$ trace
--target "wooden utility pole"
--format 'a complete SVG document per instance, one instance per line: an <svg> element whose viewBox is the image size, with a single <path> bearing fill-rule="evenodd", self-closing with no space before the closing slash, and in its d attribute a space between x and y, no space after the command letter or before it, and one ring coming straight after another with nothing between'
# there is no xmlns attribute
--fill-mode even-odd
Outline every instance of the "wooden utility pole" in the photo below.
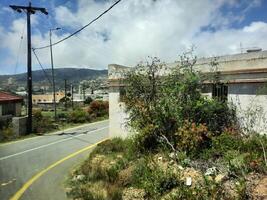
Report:
<svg viewBox="0 0 267 200"><path fill-rule="evenodd" d="M56 122L57 118L57 114L56 99L56 95L55 82L54 67L53 57L52 42L52 31L62 29L60 28L56 28L54 29L50 29L49 31L50 35L49 33L50 39L50 54L51 62L52 76L53 92L53 96L54 112L54 119Z"/></svg>
<svg viewBox="0 0 267 200"><path fill-rule="evenodd" d="M65 95L64 99L65 97L65 110L67 110L67 79L64 79Z"/></svg>
<svg viewBox="0 0 267 200"><path fill-rule="evenodd" d="M31 14L35 14L37 10L38 11L39 11L46 15L48 15L48 13L45 8L36 7L32 7L31 4L31 2L29 2L29 6L22 6L10 5L11 8L16 11L20 13L23 11L27 14L27 57L27 78L28 106L28 113L27 128L27 132L29 135L32 131L32 67L31 48L32 50L31 43Z"/></svg>

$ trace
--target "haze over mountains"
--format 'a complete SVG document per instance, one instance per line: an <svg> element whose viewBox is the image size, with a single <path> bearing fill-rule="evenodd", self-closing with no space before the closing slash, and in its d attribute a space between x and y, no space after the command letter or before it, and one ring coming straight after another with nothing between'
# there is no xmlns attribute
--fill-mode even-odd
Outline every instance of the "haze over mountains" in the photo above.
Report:
<svg viewBox="0 0 267 200"><path fill-rule="evenodd" d="M61 88L64 87L64 80L66 79L69 84L78 85L80 81L85 80L90 80L95 79L101 77L105 78L108 74L108 70L100 70L88 69L82 68L84 69L74 68L59 68L61 69L56 69L54 70L55 76L55 81L57 88ZM27 83L26 81L27 75L27 73L21 73L23 74L7 75L0 75L0 86L1 88L5 88L5 86L11 85L15 85L19 86L26 87ZM50 69L45 69L45 72L42 70L33 71L32 73L33 81L33 85L36 86L50 85L48 78L52 81L52 70ZM47 76L45 75L46 72Z"/></svg>

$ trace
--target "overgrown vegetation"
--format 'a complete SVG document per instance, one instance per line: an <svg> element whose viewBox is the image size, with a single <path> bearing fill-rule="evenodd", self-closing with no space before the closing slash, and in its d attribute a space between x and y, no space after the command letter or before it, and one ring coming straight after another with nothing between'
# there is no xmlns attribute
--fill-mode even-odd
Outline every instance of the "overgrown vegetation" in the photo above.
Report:
<svg viewBox="0 0 267 200"><path fill-rule="evenodd" d="M32 129L33 133L39 135L53 131L63 129L74 126L78 124L93 122L101 120L104 120L108 118L109 109L109 105L107 101L103 101L97 100L91 101L92 99L87 98L87 102L89 105L82 107L75 106L73 110L65 110L63 111L58 109L57 118L56 122L54 119L54 112L48 111L42 111L41 109L35 108L33 110L33 120ZM9 119L0 119L0 142L5 142L19 138L21 138L21 136L16 135L12 126L12 121L9 117Z"/></svg>
<svg viewBox="0 0 267 200"><path fill-rule="evenodd" d="M125 82L126 86L124 96L120 99L125 102L125 108L129 115L129 124L136 132L133 137L125 140L116 138L105 142L97 146L88 159L81 167L73 172L68 195L75 199L121 199L125 200L136 199L174 200L181 199L250 199L261 198L262 193L267 195L267 191L260 192L259 183L266 180L267 168L266 154L267 144L267 136L255 133L245 134L236 116L236 108L228 102L220 99L209 99L200 94L206 77L192 69L196 60L183 55L181 60L171 72L165 73L165 65L155 58L149 63L140 65L125 75ZM217 77L207 77L216 81Z"/></svg>
<svg viewBox="0 0 267 200"><path fill-rule="evenodd" d="M77 124L96 121L96 120L103 119L108 117L108 102L102 101L93 101L89 104L90 105L84 108L78 107L77 107L70 111L59 112L56 117L58 117L57 122L54 122L53 115L44 115L42 111L39 109L34 109L33 112L33 132L36 133L40 134L54 130L56 130L61 126L65 127L67 123L68 124Z"/></svg>

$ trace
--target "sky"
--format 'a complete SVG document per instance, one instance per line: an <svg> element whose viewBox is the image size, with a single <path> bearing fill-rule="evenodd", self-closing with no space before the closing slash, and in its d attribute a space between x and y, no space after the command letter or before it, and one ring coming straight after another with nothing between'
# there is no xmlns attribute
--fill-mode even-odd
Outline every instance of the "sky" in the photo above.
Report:
<svg viewBox="0 0 267 200"><path fill-rule="evenodd" d="M256 47L267 50L267 0L122 0L117 6L93 24L75 36L53 47L54 64L55 68L72 67L78 68L107 69L108 64L119 64L129 66L133 66L142 61L146 61L149 56L158 57L165 62L173 62L179 59L179 55L194 47L194 54L198 57L207 57L240 53L246 49ZM50 14L47 16L37 11L32 17L32 44L35 48L49 44L49 29L58 27L62 29L53 32L52 38L53 42L60 40L89 22L109 7L116 0L32 0L32 5L38 7L45 7ZM27 50L26 17L25 13L18 13L12 10L8 5L27 5L30 0L0 0L0 74L11 74L25 72L27 68ZM44 68L50 68L50 52L48 48L36 52ZM33 70L41 69L33 54L32 58Z"/></svg>

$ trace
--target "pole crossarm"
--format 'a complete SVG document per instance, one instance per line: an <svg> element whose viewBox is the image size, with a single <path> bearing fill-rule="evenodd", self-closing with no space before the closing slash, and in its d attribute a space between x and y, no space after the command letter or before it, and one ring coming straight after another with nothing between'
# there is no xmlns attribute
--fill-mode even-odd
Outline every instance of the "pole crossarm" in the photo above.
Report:
<svg viewBox="0 0 267 200"><path fill-rule="evenodd" d="M25 12L30 12L31 14L35 14L36 11L39 11L46 15L48 15L48 13L46 9L45 8L37 7L32 7L31 5L29 6L22 6L10 5L11 8L16 11L20 13L23 11L21 10L27 11Z"/></svg>

